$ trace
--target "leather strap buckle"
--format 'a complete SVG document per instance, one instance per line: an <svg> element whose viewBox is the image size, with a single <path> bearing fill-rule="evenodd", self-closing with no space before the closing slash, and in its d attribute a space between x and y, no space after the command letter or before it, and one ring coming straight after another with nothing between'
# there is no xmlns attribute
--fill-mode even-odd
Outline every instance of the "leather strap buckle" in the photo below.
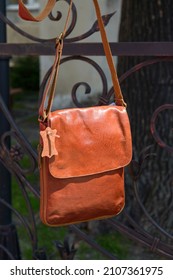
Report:
<svg viewBox="0 0 173 280"><path fill-rule="evenodd" d="M60 44L61 45L62 45L64 37L64 33L62 31L60 34L56 39L55 48Z"/></svg>
<svg viewBox="0 0 173 280"><path fill-rule="evenodd" d="M44 123L47 118L47 114L45 110L43 111L43 115L39 115L38 117L38 121L43 123L43 121Z"/></svg>

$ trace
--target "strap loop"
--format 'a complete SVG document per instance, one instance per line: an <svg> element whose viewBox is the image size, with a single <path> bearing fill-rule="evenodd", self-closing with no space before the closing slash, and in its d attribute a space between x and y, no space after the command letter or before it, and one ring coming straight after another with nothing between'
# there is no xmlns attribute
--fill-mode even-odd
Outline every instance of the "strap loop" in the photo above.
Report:
<svg viewBox="0 0 173 280"><path fill-rule="evenodd" d="M23 2L23 0L18 0L19 6L19 16L24 19L28 21L33 21L38 22L43 20L51 13L52 9L55 5L56 4L56 0L48 0L47 4L46 5L39 15L35 17L32 15Z"/></svg>

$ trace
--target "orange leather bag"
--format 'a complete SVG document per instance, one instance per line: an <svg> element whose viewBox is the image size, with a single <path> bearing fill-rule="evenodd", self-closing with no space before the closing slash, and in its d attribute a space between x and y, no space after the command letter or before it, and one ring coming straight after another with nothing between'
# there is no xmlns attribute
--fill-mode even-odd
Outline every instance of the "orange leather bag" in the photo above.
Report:
<svg viewBox="0 0 173 280"><path fill-rule="evenodd" d="M99 5L97 0L93 0L96 11L104 49L112 77L115 93L115 105L99 106L84 108L76 108L51 111L63 47L63 39L65 34L71 7L72 1L71 2L64 31L57 40L56 45L56 55L51 74L44 92L42 101L39 110L40 134L40 178L41 198L40 211L41 219L46 225L53 226L57 226L83 222L89 220L109 218L118 214L122 211L125 203L124 178L124 168L131 161L132 151L131 131L125 103L121 92L111 52L101 16ZM20 15L27 20L41 20L53 7L56 1L49 1L46 7L47 13L44 10L41 17L33 18L20 0Z"/></svg>

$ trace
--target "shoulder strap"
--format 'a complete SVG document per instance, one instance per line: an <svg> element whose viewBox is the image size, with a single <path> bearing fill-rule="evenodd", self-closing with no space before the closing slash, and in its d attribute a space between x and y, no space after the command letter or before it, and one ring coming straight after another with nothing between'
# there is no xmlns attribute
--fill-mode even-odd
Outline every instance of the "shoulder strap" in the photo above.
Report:
<svg viewBox="0 0 173 280"><path fill-rule="evenodd" d="M93 0L95 8L98 21L98 23L101 35L103 46L107 61L110 71L112 79L114 89L115 97L115 101L116 105L125 106L126 108L126 104L124 101L123 97L119 83L116 70L115 67L113 58L109 43L107 37L104 25L101 14L100 8L98 2L98 0Z"/></svg>
<svg viewBox="0 0 173 280"><path fill-rule="evenodd" d="M70 4L68 13L63 33L62 32L60 36L57 40L56 45L56 51L55 60L53 65L51 74L44 92L42 100L39 111L40 120L44 121L51 110L53 100L55 92L56 82L58 75L63 46L63 38L65 37L66 31L70 16L70 12L72 7L73 0L70 0ZM98 0L93 0L95 8L102 40L104 50L111 75L114 89L115 97L115 101L116 105L121 106L126 106L123 97L119 83L110 47L107 37L98 2ZM48 0L47 4L40 14L36 17L33 17L32 15L26 7L23 2L23 0L19 0L19 15L24 19L32 21L40 21L47 17L52 10L57 0ZM46 109L43 107L48 96L48 104Z"/></svg>

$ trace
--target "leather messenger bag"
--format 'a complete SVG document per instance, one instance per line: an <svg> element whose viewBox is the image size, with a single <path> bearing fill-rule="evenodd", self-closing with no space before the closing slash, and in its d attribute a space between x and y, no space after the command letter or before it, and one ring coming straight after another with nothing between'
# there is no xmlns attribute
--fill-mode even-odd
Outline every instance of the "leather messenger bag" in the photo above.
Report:
<svg viewBox="0 0 173 280"><path fill-rule="evenodd" d="M124 177L124 167L128 165L131 160L132 154L132 146L130 126L125 104L120 87L109 44L107 38L101 14L99 5L97 0L93 0L104 49L111 75L115 94L115 104L96 106L85 108L76 108L64 109L52 111L52 103L54 98L56 83L58 76L63 47L63 43L69 19L72 4L72 0L69 2L69 10L64 30L56 41L56 52L54 64L46 86L43 95L39 111L40 133L39 158L40 156L40 187L41 191L40 212L41 219L46 225L53 226L60 226L92 220L108 218L119 214L123 209L125 202ZM27 20L40 21L49 14L56 2L55 0L49 0L45 8L38 17L33 17L24 5L22 0L19 0L19 13L21 17Z"/></svg>

